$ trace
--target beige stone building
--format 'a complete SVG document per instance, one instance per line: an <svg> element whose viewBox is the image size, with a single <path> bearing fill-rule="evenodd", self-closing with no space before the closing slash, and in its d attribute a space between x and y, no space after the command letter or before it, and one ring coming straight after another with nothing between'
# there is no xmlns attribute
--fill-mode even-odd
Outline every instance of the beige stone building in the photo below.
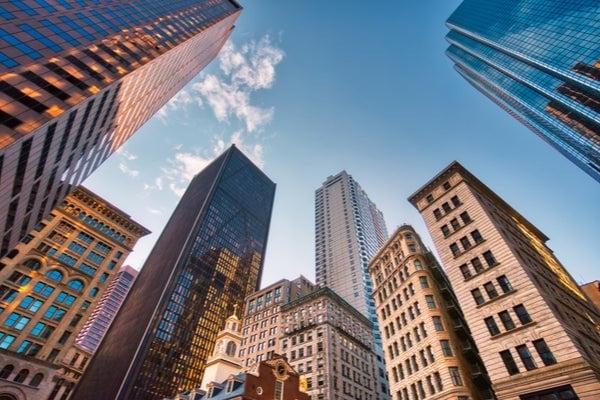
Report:
<svg viewBox="0 0 600 400"><path fill-rule="evenodd" d="M242 336L239 354L244 368L248 369L264 360L270 359L277 354L282 354L280 337L281 339L282 333L281 306L313 290L314 286L309 280L301 276L291 281L283 279L256 292L246 298L244 316L242 326Z"/></svg>
<svg viewBox="0 0 600 400"><path fill-rule="evenodd" d="M408 199L422 214L431 235L491 379L498 399L538 400L547 398L600 400L600 335L598 327L600 316L576 283L545 243L548 239L544 234L457 162L453 162Z"/></svg>
<svg viewBox="0 0 600 400"><path fill-rule="evenodd" d="M74 339L88 317L95 304L139 238L149 232L122 211L83 187L78 187L42 222L0 261L0 399L31 400L45 400L66 399L74 384L81 375L91 355L74 347Z"/></svg>
<svg viewBox="0 0 600 400"><path fill-rule="evenodd" d="M372 325L367 318L329 288L322 287L281 307L281 312L283 323L283 335L281 341L281 348L290 364L303 377L310 400L374 400L378 398L378 393L387 388L377 387L379 380L377 362L373 341Z"/></svg>
<svg viewBox="0 0 600 400"><path fill-rule="evenodd" d="M581 286L581 288L587 295L592 302L597 308L599 311L600 309L600 281L596 280L597 281L590 282Z"/></svg>
<svg viewBox="0 0 600 400"><path fill-rule="evenodd" d="M490 399L494 397L488 377L454 294L446 276L429 250L425 248L419 236L411 226L404 225L399 227L371 261L369 269L374 287L374 295L379 323L382 330L386 365L392 395L395 400L429 399L444 400Z"/></svg>

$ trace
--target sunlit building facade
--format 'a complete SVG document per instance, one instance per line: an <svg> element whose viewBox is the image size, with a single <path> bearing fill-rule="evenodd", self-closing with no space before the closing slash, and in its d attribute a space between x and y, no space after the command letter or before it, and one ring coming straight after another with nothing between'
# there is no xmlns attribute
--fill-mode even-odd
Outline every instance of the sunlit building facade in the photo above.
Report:
<svg viewBox="0 0 600 400"><path fill-rule="evenodd" d="M76 346L92 354L96 351L100 343L109 327L124 301L139 272L130 266L126 265L121 268L110 282L107 289L98 302L90 316L77 335L75 342Z"/></svg>
<svg viewBox="0 0 600 400"><path fill-rule="evenodd" d="M600 25L596 24L600 10L600 3L596 0L561 1L557 0L532 0L516 1L494 0L465 0L450 17L446 23L450 30L447 36L450 46L446 52L454 62L457 71L472 85L532 130L600 183Z"/></svg>
<svg viewBox="0 0 600 400"><path fill-rule="evenodd" d="M76 335L139 238L150 232L134 221L125 213L85 188L78 187L22 240L16 247L0 260L0 366L2 382L0 397L8 392L18 400L53 400L67 397L89 361L90 354L77 350L74 345Z"/></svg>
<svg viewBox="0 0 600 400"><path fill-rule="evenodd" d="M259 286L275 189L275 184L233 145L194 177L151 252L126 300L71 398L79 400L92 398L128 400L147 399L161 399L175 395L178 391L191 390L200 385L208 357L212 354L218 333L235 308L242 310L246 296L257 290Z"/></svg>
<svg viewBox="0 0 600 400"><path fill-rule="evenodd" d="M199 0L165 1L149 0L100 2L23 0L2 2L0 6L0 256L4 255L62 200L70 188L80 183L117 149L195 75L213 59L229 36L241 9L233 0Z"/></svg>
<svg viewBox="0 0 600 400"><path fill-rule="evenodd" d="M381 374L381 385L379 385L384 400L387 396L387 382L384 371L382 343L372 296L373 290L368 268L370 259L386 241L388 236L383 214L370 199L367 194L353 177L344 170L333 176L329 176L315 194L315 248L316 284L321 287L326 286L333 290L356 309L367 317L372 322L375 349Z"/></svg>
<svg viewBox="0 0 600 400"><path fill-rule="evenodd" d="M589 400L600 398L600 314L547 245L547 237L488 187L457 162L453 162L408 199L419 211L424 219L491 380L495 394L499 400L514 400L572 399Z"/></svg>
<svg viewBox="0 0 600 400"><path fill-rule="evenodd" d="M461 311L460 306L446 275L431 252L427 249L412 226L402 224L370 262L370 271L374 284L374 296L377 307L377 314L383 334L386 365L390 382L390 390L395 400L404 400L433 398L440 400L494 399L489 378Z"/></svg>

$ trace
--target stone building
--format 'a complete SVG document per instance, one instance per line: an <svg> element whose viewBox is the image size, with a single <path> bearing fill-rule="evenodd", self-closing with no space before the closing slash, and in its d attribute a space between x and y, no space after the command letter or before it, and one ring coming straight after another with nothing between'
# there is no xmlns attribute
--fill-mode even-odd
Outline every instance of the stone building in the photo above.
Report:
<svg viewBox="0 0 600 400"><path fill-rule="evenodd" d="M498 399L534 400L547 398L600 399L600 316L574 280L545 243L548 239L544 234L478 179L457 162L453 162L408 199L422 215L431 235L491 379Z"/></svg>
<svg viewBox="0 0 600 400"><path fill-rule="evenodd" d="M374 400L378 398L378 381L384 378L378 375L377 361L373 343L372 326L369 320L329 288L322 287L281 307L283 330L281 348L290 364L306 381L307 392L310 400L328 400L332 399L345 400Z"/></svg>
<svg viewBox="0 0 600 400"><path fill-rule="evenodd" d="M0 395L19 400L30 399L52 400L66 398L85 367L90 354L73 346L75 337L109 283L139 238L150 232L125 213L85 188L78 187L11 251L0 261Z"/></svg>
<svg viewBox="0 0 600 400"><path fill-rule="evenodd" d="M245 301L245 314L243 320L242 337L239 355L245 368L248 368L261 361L273 358L277 354L282 354L280 340L282 332L281 306L313 290L315 286L303 276L292 280L283 279L256 292L247 297Z"/></svg>
<svg viewBox="0 0 600 400"><path fill-rule="evenodd" d="M581 288L586 294L595 306L600 310L600 281L596 280L597 281L590 282L581 286Z"/></svg>
<svg viewBox="0 0 600 400"><path fill-rule="evenodd" d="M370 268L371 277L374 284L374 295L379 323L382 330L386 364L393 398L399 400L434 398L438 400L494 399L488 377L452 289L446 276L429 250L425 248L419 236L411 226L404 225L399 227L393 235L371 261Z"/></svg>

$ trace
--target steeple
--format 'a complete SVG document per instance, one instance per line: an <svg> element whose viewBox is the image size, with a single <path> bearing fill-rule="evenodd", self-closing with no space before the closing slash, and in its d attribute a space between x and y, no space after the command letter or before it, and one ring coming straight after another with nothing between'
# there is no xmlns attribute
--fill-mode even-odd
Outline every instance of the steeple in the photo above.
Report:
<svg viewBox="0 0 600 400"><path fill-rule="evenodd" d="M242 362L238 355L241 342L241 322L237 316L237 304L236 304L232 315L226 319L224 328L218 333L214 350L212 355L208 358L206 367L201 386L201 390L206 390L210 382L221 382L228 378L231 374L236 374L242 371Z"/></svg>

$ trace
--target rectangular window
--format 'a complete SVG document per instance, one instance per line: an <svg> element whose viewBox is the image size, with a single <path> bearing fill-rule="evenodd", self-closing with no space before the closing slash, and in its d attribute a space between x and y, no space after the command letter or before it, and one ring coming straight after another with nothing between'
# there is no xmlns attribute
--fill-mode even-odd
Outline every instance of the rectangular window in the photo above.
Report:
<svg viewBox="0 0 600 400"><path fill-rule="evenodd" d="M497 280L501 288L504 293L507 293L513 290L513 289L508 279L505 275L503 275L499 277L498 276Z"/></svg>
<svg viewBox="0 0 600 400"><path fill-rule="evenodd" d="M460 252L458 245L456 243L452 243L449 247L451 251L454 256L457 256Z"/></svg>
<svg viewBox="0 0 600 400"><path fill-rule="evenodd" d="M483 238L479 231L477 230L475 230L471 232L471 237L473 238L474 242L478 244L479 243L483 242Z"/></svg>
<svg viewBox="0 0 600 400"><path fill-rule="evenodd" d="M427 277L423 276L419 277L421 288L429 288L429 285Z"/></svg>
<svg viewBox="0 0 600 400"><path fill-rule="evenodd" d="M471 222L472 221L470 216L469 215L466 211L462 213L461 212L460 217L465 225Z"/></svg>
<svg viewBox="0 0 600 400"><path fill-rule="evenodd" d="M431 295L426 295L425 297L427 305L429 309L434 309L436 308L436 304L433 296Z"/></svg>
<svg viewBox="0 0 600 400"><path fill-rule="evenodd" d="M484 284L484 288L490 299L492 299L498 297L498 294L492 282L488 282Z"/></svg>
<svg viewBox="0 0 600 400"><path fill-rule="evenodd" d="M523 364L527 370L532 370L536 368L537 368L532 356L528 349L526 345L520 345L516 347L516 349Z"/></svg>
<svg viewBox="0 0 600 400"><path fill-rule="evenodd" d="M447 357L451 357L453 356L453 352L449 342L448 340L440 340L440 344L443 355Z"/></svg>
<svg viewBox="0 0 600 400"><path fill-rule="evenodd" d="M546 366L556 364L556 360L546 343L544 339L539 339L532 342L538 354Z"/></svg>
<svg viewBox="0 0 600 400"><path fill-rule="evenodd" d="M471 292L474 299L477 305L483 304L485 301L485 300L480 290L480 289L477 288L471 291Z"/></svg>
<svg viewBox="0 0 600 400"><path fill-rule="evenodd" d="M457 207L461 205L462 204L459 198L457 197L459 196L453 196L451 199L451 201L455 207Z"/></svg>
<svg viewBox="0 0 600 400"><path fill-rule="evenodd" d="M275 384L274 397L275 400L283 400L284 393L284 382L279 380L277 380Z"/></svg>
<svg viewBox="0 0 600 400"><path fill-rule="evenodd" d="M495 336L499 334L501 332L500 331L493 317L488 317L484 319L485 323L491 336Z"/></svg>
<svg viewBox="0 0 600 400"><path fill-rule="evenodd" d="M513 309L522 325L532 322L532 320L526 309L523 304L520 304L515 306L514 305Z"/></svg>
<svg viewBox="0 0 600 400"><path fill-rule="evenodd" d="M504 364L510 376L519 373L519 370L510 351L511 350L504 350L499 353Z"/></svg>
<svg viewBox="0 0 600 400"><path fill-rule="evenodd" d="M507 331L515 328L515 325L508 311L503 311L498 314L503 324L503 325Z"/></svg>
<svg viewBox="0 0 600 400"><path fill-rule="evenodd" d="M491 251L488 250L482 254L486 262L489 267L495 266L497 263L497 262Z"/></svg>
<svg viewBox="0 0 600 400"><path fill-rule="evenodd" d="M443 232L444 237L446 237L450 235L450 231L447 225L443 225L441 228L442 234Z"/></svg>
<svg viewBox="0 0 600 400"><path fill-rule="evenodd" d="M448 213L452 211L452 209L448 203L446 202L442 204L442 207L445 213Z"/></svg>
<svg viewBox="0 0 600 400"><path fill-rule="evenodd" d="M433 316L432 319L434 327L435 330L439 332L440 331L444 331L444 329L441 317L439 316Z"/></svg>
<svg viewBox="0 0 600 400"><path fill-rule="evenodd" d="M451 379L452 382L454 386L462 386L463 384L459 369L458 367L449 367L449 372Z"/></svg>
<svg viewBox="0 0 600 400"><path fill-rule="evenodd" d="M457 231L460 227L460 225L457 219L456 218L452 218L454 219L450 220L450 223L454 231Z"/></svg>
<svg viewBox="0 0 600 400"><path fill-rule="evenodd" d="M470 278L472 275L470 270L467 264L465 263L466 264L462 264L459 268L465 280Z"/></svg>
<svg viewBox="0 0 600 400"><path fill-rule="evenodd" d="M0 349L8 349L15 339L15 336L6 334L1 332L0 333Z"/></svg>
<svg viewBox="0 0 600 400"><path fill-rule="evenodd" d="M437 220L441 219L442 215L440 210L439 209L435 209L433 212L434 216L436 219Z"/></svg>
<svg viewBox="0 0 600 400"><path fill-rule="evenodd" d="M479 258L478 257L474 257L476 258L471 259L471 263L476 273L479 273L484 271L484 268Z"/></svg>
<svg viewBox="0 0 600 400"><path fill-rule="evenodd" d="M469 240L466 236L465 236L460 239L460 240L462 247L466 250L470 249L472 246Z"/></svg>

